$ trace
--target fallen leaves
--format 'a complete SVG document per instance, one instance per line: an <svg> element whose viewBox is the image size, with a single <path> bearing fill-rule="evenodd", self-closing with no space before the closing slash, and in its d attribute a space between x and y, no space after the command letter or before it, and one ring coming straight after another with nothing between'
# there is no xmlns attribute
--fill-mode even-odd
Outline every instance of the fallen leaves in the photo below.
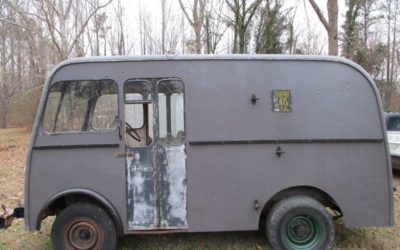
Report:
<svg viewBox="0 0 400 250"><path fill-rule="evenodd" d="M24 171L24 166L30 132L25 129L2 129L0 132L0 205L4 205L7 207L14 207L23 202Z"/></svg>

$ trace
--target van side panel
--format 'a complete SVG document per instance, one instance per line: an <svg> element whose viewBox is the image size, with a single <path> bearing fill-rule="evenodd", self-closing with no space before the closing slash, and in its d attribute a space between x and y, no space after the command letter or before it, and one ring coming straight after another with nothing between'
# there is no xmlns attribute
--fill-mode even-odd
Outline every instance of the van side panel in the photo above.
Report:
<svg viewBox="0 0 400 250"><path fill-rule="evenodd" d="M256 230L261 210L254 210L254 201L258 200L258 204L264 204L275 194L290 187L303 186L312 186L324 191L334 198L343 211L346 225L354 227L369 226L382 226L390 224L389 215L389 193L385 174L376 170L384 159L381 144L358 143L349 145L348 143L325 144L311 143L305 145L299 144L283 144L241 145L211 146L193 146L189 147L190 157L189 166L191 161L201 161L201 167L188 167L189 189L189 224L192 231L207 231L211 229L217 231L235 230L239 228L243 230ZM280 159L275 154L277 145L281 146L285 153ZM365 154L377 157L373 159L366 159Z"/></svg>
<svg viewBox="0 0 400 250"><path fill-rule="evenodd" d="M187 95L188 114L187 121L191 132L187 136L194 141L275 140L308 139L383 139L383 129L380 123L380 112L374 90L366 78L355 69L339 63L325 62L252 62L243 63L237 62L228 62L224 63L210 62L198 65L189 71L184 79L188 85ZM291 113L282 113L272 112L272 90L291 90ZM254 106L250 100L252 93L259 99Z"/></svg>
<svg viewBox="0 0 400 250"><path fill-rule="evenodd" d="M40 221L40 212L51 198L70 189L79 190L88 190L96 193L110 203L116 210L125 230L126 226L126 187L125 183L126 177L125 157L116 157L122 152L123 144L119 137L120 133L118 127L112 131L90 132L82 132L51 134L46 133L41 126L42 113L38 112L36 120L37 126L34 131L31 153L27 160L26 183L25 206L27 214L26 220L28 229L38 229ZM41 99L41 105L45 108L44 103L46 99L46 91L55 83L62 81L104 79L112 79L112 77L96 71L88 72L86 67L79 67L74 69L74 73L69 72L66 67L56 71L47 84ZM119 106L123 104L122 91L119 92ZM109 67L110 71L115 71L115 67ZM123 110L119 109L119 117Z"/></svg>
<svg viewBox="0 0 400 250"><path fill-rule="evenodd" d="M391 171L388 165L384 131L382 126L379 106L375 91L366 78L355 69L339 63L317 62L228 62L221 64L209 62L192 68L184 79L190 87L187 94L187 136L190 145L188 149L189 224L192 231L243 229L256 229L260 211L256 211L252 208L254 200L259 200L262 205L275 193L290 187L307 185L318 188L331 195L342 209L348 226L382 226L391 224ZM271 94L274 89L291 91L291 113L272 113L272 101ZM251 105L250 98L253 93L260 99L255 105ZM279 145L285 152L280 158L276 154L276 150Z"/></svg>
<svg viewBox="0 0 400 250"><path fill-rule="evenodd" d="M305 60L211 60L193 60L97 62L76 63L64 66L54 74L51 82L68 79L113 79L121 86L127 79L177 77L185 83L186 151L188 198L188 231L221 231L257 229L261 211L253 208L254 201L258 200L261 206L279 191L296 186L312 186L322 190L334 198L343 211L347 226L382 226L392 224L392 197L391 174L385 136L381 121L380 101L374 88L365 76L356 69L341 62ZM30 226L34 228L35 220L43 204L56 193L70 187L90 188L108 199L118 211L127 233L126 210L126 182L125 164L107 158L114 158L118 148L103 148L34 150L28 166L30 173L27 183ZM291 90L290 113L272 112L272 90ZM249 99L253 94L259 99L254 106ZM279 145L285 153L278 157L276 152Z"/></svg>
<svg viewBox="0 0 400 250"><path fill-rule="evenodd" d="M119 166L115 163L114 158L118 148L111 147L109 148L82 148L60 149L39 149L34 151L31 164L36 167L32 170L31 181L31 191L30 195L32 198L29 212L29 216L34 216L30 223L36 223L36 218L43 206L51 198L60 192L73 188L77 189L90 190L102 196L112 204L119 213L122 221L124 217L122 212L126 210L125 184L120 179L126 175L123 161ZM36 224L32 224L31 228L36 228ZM109 160L105 157L100 156L109 156Z"/></svg>

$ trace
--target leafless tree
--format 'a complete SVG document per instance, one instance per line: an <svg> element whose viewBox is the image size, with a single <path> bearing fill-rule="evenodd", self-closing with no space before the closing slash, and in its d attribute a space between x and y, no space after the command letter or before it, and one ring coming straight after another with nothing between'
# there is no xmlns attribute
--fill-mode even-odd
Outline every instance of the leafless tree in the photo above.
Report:
<svg viewBox="0 0 400 250"><path fill-rule="evenodd" d="M114 13L113 17L111 21L108 39L109 41L111 53L113 55L126 55L127 53L127 39L125 31L125 27L124 18L125 14L123 5L122 4L121 0L116 0L115 4L113 7L113 13Z"/></svg>
<svg viewBox="0 0 400 250"><path fill-rule="evenodd" d="M256 13L254 38L255 42L255 53L276 54L283 53L287 43L291 43L290 47L294 46L294 31L290 29L290 23L289 19L291 14L292 8L283 9L283 2L280 0L265 0ZM287 39L289 41L284 41Z"/></svg>
<svg viewBox="0 0 400 250"><path fill-rule="evenodd" d="M182 10L187 20L192 27L194 31L195 37L195 51L198 55L202 53L202 38L201 40L202 34L203 26L205 15L205 11L207 3L207 0L193 0L193 2L192 6L188 7L183 4L181 0L179 0L179 3ZM191 15L187 12L189 7L191 11Z"/></svg>
<svg viewBox="0 0 400 250"><path fill-rule="evenodd" d="M190 51L192 53L217 53L224 51L236 53L246 53L253 49L258 52L321 54L325 45L324 32L328 32L329 54L338 54L337 0L327 0L327 16L315 0L303 0L306 16L305 25L295 26L298 20L295 14L287 15L284 24L271 3L282 3L286 7L289 1L282 0L198 0L182 1L160 0L161 7L156 7L157 14L152 10L144 8L140 3L134 7L138 12L127 12L126 3L120 0L0 0L0 127L4 127L11 117L28 117L32 122L40 90L49 70L62 60L75 56L102 55L122 55L134 53L136 41L140 54L171 54ZM369 72L377 83L385 108L392 111L399 111L400 52L398 39L400 11L400 0L346 0L347 15L340 34L342 54L357 62ZM317 29L309 21L307 13L311 8L316 14L325 29ZM134 26L126 21L132 16L137 22L137 33ZM284 27L283 33L275 32L277 27ZM178 14L174 13L175 9L182 10ZM161 23L157 18L161 13ZM270 44L280 45L275 47Z"/></svg>
<svg viewBox="0 0 400 250"><path fill-rule="evenodd" d="M93 17L91 23L88 25L86 33L90 49L90 54L93 55L102 55L100 54L106 55L107 51L107 38L106 40L107 33L111 27L107 23L109 20L109 18L105 11L98 11ZM97 8L99 4L97 0L91 0L91 3L88 9L92 10ZM103 49L101 48L103 45Z"/></svg>
<svg viewBox="0 0 400 250"><path fill-rule="evenodd" d="M328 20L323 15L321 10L315 2L314 0L309 0L309 1L311 5L327 32L328 36L328 51L329 55L338 55L338 5L337 0L328 0L327 2Z"/></svg>
<svg viewBox="0 0 400 250"><path fill-rule="evenodd" d="M179 16L172 15L171 12L172 6L171 1L165 0L161 0L161 54L175 54L177 50L178 45L183 32L181 24L181 20Z"/></svg>
<svg viewBox="0 0 400 250"><path fill-rule="evenodd" d="M167 11L168 13L167 6L167 0L161 0L161 10L162 22L161 26L162 32L161 30L162 35L162 39L161 44L162 54L165 54L165 40L167 24Z"/></svg>
<svg viewBox="0 0 400 250"><path fill-rule="evenodd" d="M228 28L226 24L224 14L223 15L225 6L224 1L217 0L217 1L210 0L205 11L204 23L205 41L205 52L209 54L214 54L217 52L217 48Z"/></svg>
<svg viewBox="0 0 400 250"><path fill-rule="evenodd" d="M51 44L54 48L59 60L64 60L68 58L85 30L90 21L98 12L100 10L104 8L112 2L112 0L110 0L104 4L98 6L85 15L84 19L79 25L79 27L71 26L78 23L70 20L71 16L71 12L73 9L73 4L78 5L77 1L70 0L66 1L62 0L55 1L51 0L38 0L37 5L40 15L44 17L44 20L51 38L52 43ZM75 9L80 9L77 5Z"/></svg>
<svg viewBox="0 0 400 250"><path fill-rule="evenodd" d="M12 97L19 95L29 89L42 83L44 76L48 55L51 54L46 51L47 47L41 35L43 30L35 19L21 14L27 12L27 5L25 1L19 0L14 1L4 0L0 0L0 32L1 36L0 59L0 128L6 125L8 106ZM37 103L31 103L32 98L25 100L25 110L29 111Z"/></svg>
<svg viewBox="0 0 400 250"><path fill-rule="evenodd" d="M249 2L246 0L225 0L228 6L229 11L232 13L232 17L228 17L228 23L232 28L234 32L233 44L233 48L232 53L247 53L248 51L249 34L250 30L248 29L255 14L262 1L263 0L256 0Z"/></svg>
<svg viewBox="0 0 400 250"><path fill-rule="evenodd" d="M153 28L152 23L152 17L151 13L144 8L140 3L139 6L139 13L138 17L139 27L139 32L140 42L141 54L144 55L160 54L161 50L158 43L159 39L159 38Z"/></svg>
<svg viewBox="0 0 400 250"><path fill-rule="evenodd" d="M383 12L386 19L387 30L386 31L386 59L385 78L381 82L381 87L384 91L383 99L385 103L389 110L392 110L394 101L396 94L398 95L399 67L399 63L400 63L398 55L399 54L397 37L397 33L399 28L399 24L398 19L400 15L399 0L386 0L381 3L381 9Z"/></svg>

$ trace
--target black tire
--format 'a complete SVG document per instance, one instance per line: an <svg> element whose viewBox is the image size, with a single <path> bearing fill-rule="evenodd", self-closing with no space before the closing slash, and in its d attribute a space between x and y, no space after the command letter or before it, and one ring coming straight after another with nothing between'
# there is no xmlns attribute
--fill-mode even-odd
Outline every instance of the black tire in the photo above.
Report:
<svg viewBox="0 0 400 250"><path fill-rule="evenodd" d="M117 238L114 224L107 212L100 207L89 203L76 203L67 207L58 214L53 225L51 233L51 238L53 249L58 250L87 249L93 250L98 249L107 250L111 250L115 249Z"/></svg>
<svg viewBox="0 0 400 250"><path fill-rule="evenodd" d="M293 249L297 250L310 249L330 249L334 238L335 228L331 217L319 202L306 196L296 196L283 199L274 205L271 211L269 212L266 223L266 231L267 237L273 249L277 250L284 249Z"/></svg>

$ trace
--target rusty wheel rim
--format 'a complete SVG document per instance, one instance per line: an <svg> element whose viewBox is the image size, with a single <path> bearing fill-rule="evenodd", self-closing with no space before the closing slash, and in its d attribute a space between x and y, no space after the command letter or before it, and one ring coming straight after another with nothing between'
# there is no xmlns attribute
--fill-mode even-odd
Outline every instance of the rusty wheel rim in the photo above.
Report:
<svg viewBox="0 0 400 250"><path fill-rule="evenodd" d="M101 244L103 237L100 229L98 225L93 221L89 219L85 218L77 218L67 225L64 231L63 237L65 242L68 249L87 250L94 249L98 249Z"/></svg>

